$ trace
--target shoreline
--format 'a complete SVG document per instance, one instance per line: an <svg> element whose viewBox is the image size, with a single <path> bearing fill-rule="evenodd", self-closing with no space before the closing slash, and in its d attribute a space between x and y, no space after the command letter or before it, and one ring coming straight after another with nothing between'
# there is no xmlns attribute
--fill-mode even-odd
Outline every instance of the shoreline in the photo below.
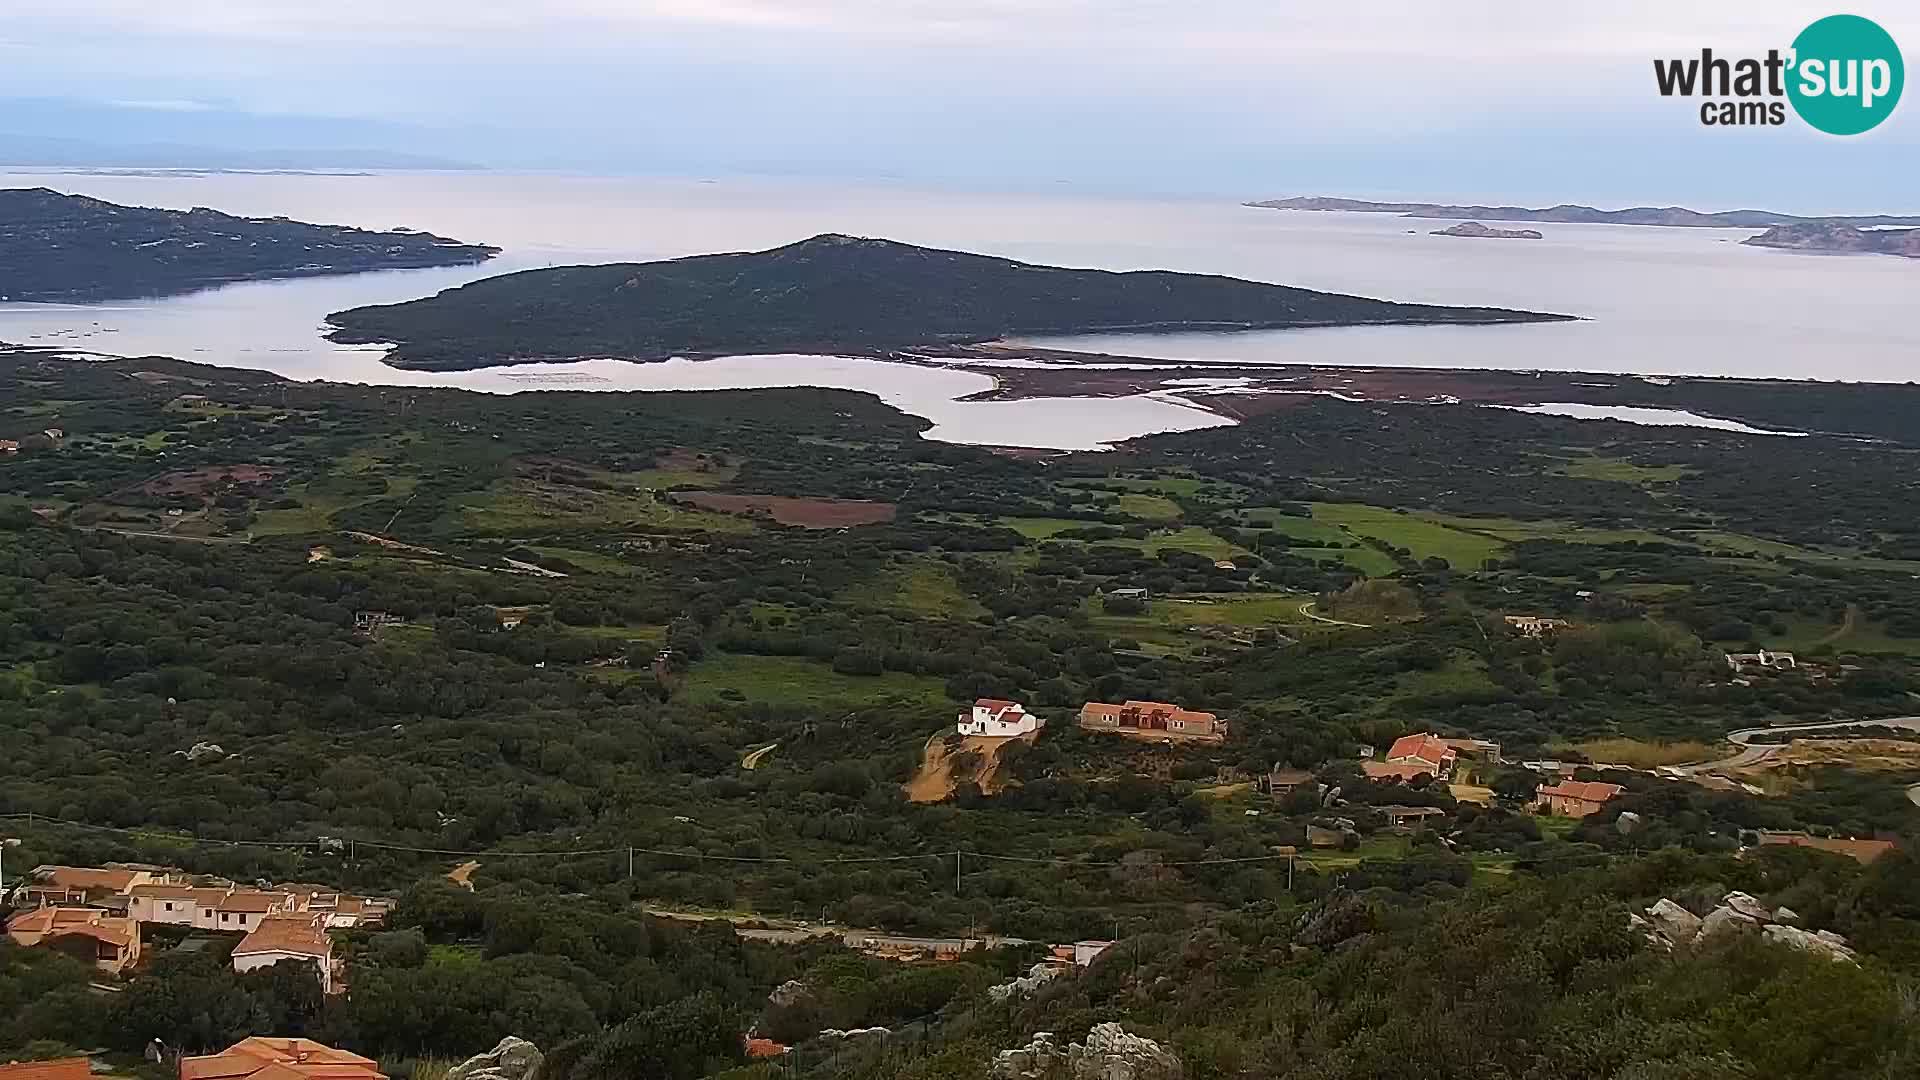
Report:
<svg viewBox="0 0 1920 1080"><path fill-rule="evenodd" d="M1005 403L1046 400L1148 398L1217 417L1233 424L1305 407L1316 397L1386 404L1459 404L1522 409L1560 405L1653 410L1752 427L1760 435L1813 435L1898 443L1914 442L1909 436L1872 424L1810 424L1802 413L1810 405L1846 411L1899 394L1913 395L1920 407L1920 386L1906 383L1478 368L1207 363L1109 353L1084 352L998 341L917 348L837 350L795 355L844 358L982 376L989 386L949 399L960 403ZM552 357L447 370L445 374L599 361L645 365L676 360L693 363L759 354L710 353L655 359L597 356ZM49 344L0 343L0 353L125 360L139 359ZM421 370L400 365L382 364L397 371ZM1676 419L1676 426L1710 428Z"/></svg>

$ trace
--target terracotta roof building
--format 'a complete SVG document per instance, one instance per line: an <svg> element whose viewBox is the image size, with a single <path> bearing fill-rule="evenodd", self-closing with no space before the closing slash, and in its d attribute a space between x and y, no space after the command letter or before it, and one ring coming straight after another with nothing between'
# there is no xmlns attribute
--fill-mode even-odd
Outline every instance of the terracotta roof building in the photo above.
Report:
<svg viewBox="0 0 1920 1080"><path fill-rule="evenodd" d="M1458 756L1458 751L1444 740L1427 733L1404 736L1393 743L1384 759L1387 764L1422 766L1437 779L1445 779L1450 774Z"/></svg>
<svg viewBox="0 0 1920 1080"><path fill-rule="evenodd" d="M108 974L119 975L138 962L141 949L139 925L136 921L93 908L46 906L16 914L6 922L5 931L9 939L24 947L42 946L69 954Z"/></svg>
<svg viewBox="0 0 1920 1080"><path fill-rule="evenodd" d="M336 993L337 982L331 940L325 929L325 914L273 914L266 917L235 946L231 955L234 971L241 973L272 966L283 961L305 962L315 967L324 993Z"/></svg>
<svg viewBox="0 0 1920 1080"><path fill-rule="evenodd" d="M1801 832L1773 832L1763 831L1758 834L1761 845L1781 845L1805 847L1847 856L1863 864L1868 864L1895 849L1895 843L1886 840L1820 837Z"/></svg>
<svg viewBox="0 0 1920 1080"><path fill-rule="evenodd" d="M1213 713L1188 710L1177 705L1150 701L1130 700L1122 704L1087 702L1079 714L1078 723L1083 730L1119 734L1135 738L1219 743L1225 740L1228 724Z"/></svg>
<svg viewBox="0 0 1920 1080"><path fill-rule="evenodd" d="M387 1080L373 1060L305 1039L254 1037L241 1041L220 1054L181 1058L179 1065L179 1080Z"/></svg>
<svg viewBox="0 0 1920 1080"><path fill-rule="evenodd" d="M1597 812L1609 801L1620 794L1625 789L1617 784L1565 780L1553 785L1537 789L1535 807L1555 814L1572 817L1583 817Z"/></svg>
<svg viewBox="0 0 1920 1080"><path fill-rule="evenodd" d="M50 1060L0 1064L0 1080L92 1080L89 1059L83 1056Z"/></svg>
<svg viewBox="0 0 1920 1080"><path fill-rule="evenodd" d="M133 886L160 880L164 876L143 868L121 867L94 868L61 866L36 867L28 881L19 887L17 894L20 903L27 905L50 904L79 904L96 903L126 894Z"/></svg>

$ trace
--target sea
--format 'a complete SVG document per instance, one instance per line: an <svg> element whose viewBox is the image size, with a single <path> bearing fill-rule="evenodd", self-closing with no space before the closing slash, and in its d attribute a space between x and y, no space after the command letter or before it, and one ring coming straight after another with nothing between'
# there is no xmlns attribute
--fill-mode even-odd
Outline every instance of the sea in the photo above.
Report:
<svg viewBox="0 0 1920 1080"><path fill-rule="evenodd" d="M1228 424L1175 389L1118 398L1042 398L1004 403L959 400L995 385L987 373L829 356L752 356L647 364L613 361L507 366L452 373L409 372L384 365L382 348L337 346L323 339L326 314L353 306L413 299L493 274L562 264L647 260L770 247L832 231L1067 266L1209 273L1408 302L1509 307L1578 315L1580 322L1483 327L1377 327L1223 333L1096 335L1034 339L1036 345L1210 363L1402 366L1905 382L1920 378L1920 260L1868 255L1812 255L1742 246L1755 231L1540 223L1541 241L1431 236L1448 223L1389 215L1265 210L1222 200L1111 197L1074 191L970 192L767 178L663 179L485 173L0 172L0 187L40 186L125 203L384 228L406 226L505 249L485 266L387 272L238 284L170 298L77 305L0 303L0 340L121 356L157 354L311 380L444 387L506 393L545 389L662 390L808 385L864 391L933 423L928 438L994 445L1095 449L1138 435ZM1684 416L1642 412L1616 419L1687 424Z"/></svg>

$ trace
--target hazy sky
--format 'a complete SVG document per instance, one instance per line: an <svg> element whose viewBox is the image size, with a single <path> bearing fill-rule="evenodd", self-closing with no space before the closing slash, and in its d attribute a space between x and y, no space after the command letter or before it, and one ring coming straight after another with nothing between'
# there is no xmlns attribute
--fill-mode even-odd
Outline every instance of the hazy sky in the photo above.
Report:
<svg viewBox="0 0 1920 1080"><path fill-rule="evenodd" d="M1774 206L1783 209L1920 209L1920 99L1868 136L1833 140L1804 129L1703 129L1691 104L1654 93L1651 58L1696 53L1704 45L1737 56L1785 46L1810 20L1845 9L1874 18L1920 58L1920 4L1905 0L1840 7L1789 0L1611 0L1603 5L1503 0L1382 0L1328 5L1262 0L97 0L0 0L1 133L259 146L353 146L451 155L497 166L704 174L756 171L1017 187L1071 183L1097 189L1246 196L1309 193Z"/></svg>

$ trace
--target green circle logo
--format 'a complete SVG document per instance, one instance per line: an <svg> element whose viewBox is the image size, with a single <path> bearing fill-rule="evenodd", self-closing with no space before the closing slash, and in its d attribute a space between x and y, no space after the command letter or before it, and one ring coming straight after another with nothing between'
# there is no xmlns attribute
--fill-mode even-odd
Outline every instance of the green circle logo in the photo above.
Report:
<svg viewBox="0 0 1920 1080"><path fill-rule="evenodd" d="M1812 23L1795 38L1793 69L1787 90L1795 112L1812 127L1832 135L1856 135L1874 128L1889 116L1899 100L1904 82L1904 65L1899 49L1890 35L1874 21L1855 15L1833 15Z"/></svg>

